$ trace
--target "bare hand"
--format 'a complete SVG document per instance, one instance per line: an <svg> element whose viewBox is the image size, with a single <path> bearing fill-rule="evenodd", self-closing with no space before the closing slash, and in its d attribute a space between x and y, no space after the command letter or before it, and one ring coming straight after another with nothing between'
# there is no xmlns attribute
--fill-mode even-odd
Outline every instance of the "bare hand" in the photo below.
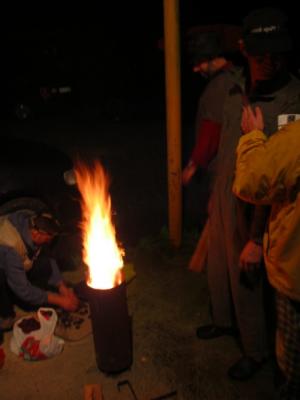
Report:
<svg viewBox="0 0 300 400"><path fill-rule="evenodd" d="M182 181L183 185L188 185L190 181L195 173L197 168L195 164L191 163L190 162L184 169L182 173Z"/></svg>
<svg viewBox="0 0 300 400"><path fill-rule="evenodd" d="M250 239L244 247L240 256L239 262L239 266L241 270L248 271L252 271L260 267L261 262L263 258L263 250L262 245L260 245L256 243L251 240Z"/></svg>
<svg viewBox="0 0 300 400"><path fill-rule="evenodd" d="M70 291L72 291L72 289L70 289L70 288L66 286L66 285L62 280L58 286L58 290L61 295L66 296L68 295Z"/></svg>
<svg viewBox="0 0 300 400"><path fill-rule="evenodd" d="M264 127L264 122L262 113L260 108L256 106L254 112L251 107L251 106L248 105L243 108L243 110L241 123L241 127L244 134L248 133L254 130L258 130L263 131Z"/></svg>
<svg viewBox="0 0 300 400"><path fill-rule="evenodd" d="M79 301L74 293L73 289L66 286L64 282L61 282L61 283L58 288L59 290L60 295L64 297L69 297L75 301Z"/></svg>
<svg viewBox="0 0 300 400"><path fill-rule="evenodd" d="M68 311L74 311L78 308L79 302L78 298L73 294L74 295L66 296L61 296L60 304L62 308Z"/></svg>

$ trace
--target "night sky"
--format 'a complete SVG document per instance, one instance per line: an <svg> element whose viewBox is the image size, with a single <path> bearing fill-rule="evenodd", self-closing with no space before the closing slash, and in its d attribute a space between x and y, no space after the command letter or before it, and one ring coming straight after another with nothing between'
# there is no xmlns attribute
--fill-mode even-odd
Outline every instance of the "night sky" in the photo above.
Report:
<svg viewBox="0 0 300 400"><path fill-rule="evenodd" d="M51 81L63 80L71 82L82 102L89 104L126 101L128 103L145 100L145 108L156 99L157 112L163 112L164 104L164 55L158 44L163 35L163 0L158 0L146 1L121 1L99 2L93 6L86 4L70 5L69 9L64 9L52 2L39 8L32 9L15 7L3 12L1 28L3 64L5 80L4 85L10 97L14 96L15 87L26 80L27 84L46 85ZM253 2L233 7L227 2L221 5L193 0L180 0L180 19L181 37L190 26L205 23L213 23L217 22L238 23L254 7L266 5L280 5L280 2ZM183 95L190 92L190 87L195 85L194 78L186 60L183 57L182 64ZM283 10L289 15L293 29L298 32L293 9L288 2L284 2Z"/></svg>

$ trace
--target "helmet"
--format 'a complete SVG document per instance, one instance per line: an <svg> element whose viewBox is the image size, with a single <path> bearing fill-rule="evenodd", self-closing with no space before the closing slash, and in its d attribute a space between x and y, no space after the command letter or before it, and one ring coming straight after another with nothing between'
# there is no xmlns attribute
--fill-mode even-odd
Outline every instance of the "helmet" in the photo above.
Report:
<svg viewBox="0 0 300 400"><path fill-rule="evenodd" d="M238 51L238 42L241 37L241 29L239 26L222 24L217 24L215 25L205 25L192 28L188 31L186 39L187 41L187 51L192 65L196 65L202 61L209 60L219 56L225 56L228 54L233 53Z"/></svg>
<svg viewBox="0 0 300 400"><path fill-rule="evenodd" d="M51 235L56 235L61 232L61 226L59 222L49 213L44 212L33 217L31 226L39 231L47 233Z"/></svg>

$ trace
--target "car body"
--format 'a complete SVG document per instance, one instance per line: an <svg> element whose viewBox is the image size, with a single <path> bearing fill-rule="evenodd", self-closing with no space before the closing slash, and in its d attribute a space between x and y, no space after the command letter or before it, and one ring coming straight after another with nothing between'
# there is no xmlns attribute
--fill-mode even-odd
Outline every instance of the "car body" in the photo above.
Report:
<svg viewBox="0 0 300 400"><path fill-rule="evenodd" d="M42 116L46 114L60 113L65 111L74 105L76 92L75 88L72 56L68 45L63 43L58 33L54 31L43 31L37 32L33 30L25 30L21 32L12 32L5 44L5 46L2 50L2 61L3 75L1 95L1 108L2 114L9 118L14 118L20 120L25 120Z"/></svg>
<svg viewBox="0 0 300 400"><path fill-rule="evenodd" d="M81 216L79 193L75 185L68 185L64 177L66 171L72 170L73 164L69 156L60 150L44 143L10 136L5 137L1 136L1 143L0 172L0 216L21 209L31 209L38 212L43 211L49 211L59 220L62 225L64 235L60 239L60 241L67 242L71 236L79 234L79 224ZM60 252L60 257L64 257L64 264L68 264L71 254Z"/></svg>
<svg viewBox="0 0 300 400"><path fill-rule="evenodd" d="M0 159L0 206L6 202L21 197L28 197L37 198L44 202L61 220L66 219L66 215L69 211L63 207L62 202L64 197L75 198L77 191L76 186L67 184L64 175L66 171L72 170L73 163L70 157L64 152L57 148L41 142L9 136L1 136L1 143L2 153Z"/></svg>

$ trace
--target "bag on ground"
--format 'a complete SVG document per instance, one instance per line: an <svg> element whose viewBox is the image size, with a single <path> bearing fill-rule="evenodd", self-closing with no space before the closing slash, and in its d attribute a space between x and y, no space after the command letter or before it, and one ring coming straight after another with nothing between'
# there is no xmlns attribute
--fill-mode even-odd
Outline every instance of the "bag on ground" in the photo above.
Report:
<svg viewBox="0 0 300 400"><path fill-rule="evenodd" d="M54 331L57 323L57 315L55 310L51 308L40 308L35 315L25 316L15 322L13 329L13 333L10 345L12 352L26 360L31 361L44 360L52 357L62 352L64 345L64 340L59 338L54 335Z"/></svg>

